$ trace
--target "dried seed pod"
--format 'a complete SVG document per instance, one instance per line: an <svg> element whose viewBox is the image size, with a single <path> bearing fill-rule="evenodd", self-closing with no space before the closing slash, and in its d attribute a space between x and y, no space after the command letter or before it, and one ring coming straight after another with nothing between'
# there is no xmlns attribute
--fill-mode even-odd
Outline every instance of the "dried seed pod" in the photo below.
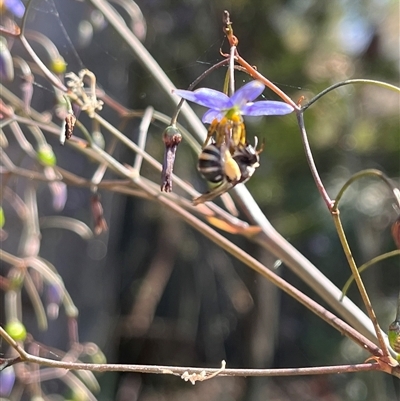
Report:
<svg viewBox="0 0 400 401"><path fill-rule="evenodd" d="M75 115L69 112L65 118L65 124L66 122L65 129L65 136L67 140L71 138L73 131L75 125L76 119Z"/></svg>
<svg viewBox="0 0 400 401"><path fill-rule="evenodd" d="M172 192L172 176L177 147L182 140L182 136L176 126L172 125L167 127L164 131L162 135L163 141L165 145L165 150L164 154L162 174L161 191L166 192Z"/></svg>
<svg viewBox="0 0 400 401"><path fill-rule="evenodd" d="M94 222L94 231L95 235L99 235L104 232L108 230L108 226L106 221L104 217L104 213L102 205L100 201L100 195L96 193L91 198L91 206L92 214Z"/></svg>

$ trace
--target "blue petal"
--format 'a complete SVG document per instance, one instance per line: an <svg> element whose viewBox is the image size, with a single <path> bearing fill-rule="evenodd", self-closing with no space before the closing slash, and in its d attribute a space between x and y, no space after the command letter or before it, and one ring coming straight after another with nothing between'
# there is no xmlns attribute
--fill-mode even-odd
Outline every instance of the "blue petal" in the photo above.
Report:
<svg viewBox="0 0 400 401"><path fill-rule="evenodd" d="M25 7L21 0L5 0L5 4L7 9L13 13L16 17L21 18L23 17L25 11Z"/></svg>
<svg viewBox="0 0 400 401"><path fill-rule="evenodd" d="M15 381L15 374L14 369L12 366L0 371L0 396L3 397L9 397L14 385Z"/></svg>
<svg viewBox="0 0 400 401"><path fill-rule="evenodd" d="M206 107L217 110L225 110L231 107L231 103L229 97L223 93L212 89L206 88L201 88L194 91L180 90L174 90L173 93L185 99Z"/></svg>
<svg viewBox="0 0 400 401"><path fill-rule="evenodd" d="M219 121L223 118L224 114L224 113L217 110L210 109L203 115L202 120L203 123L212 123L213 120L216 119Z"/></svg>
<svg viewBox="0 0 400 401"><path fill-rule="evenodd" d="M283 102L277 101L258 101L253 103L249 103L241 107L241 114L244 115L256 116L267 115L285 115L291 113L294 109L293 107Z"/></svg>
<svg viewBox="0 0 400 401"><path fill-rule="evenodd" d="M230 99L234 106L242 107L244 105L248 102L256 99L264 90L265 86L259 81L254 80L248 83L239 89L232 95Z"/></svg>

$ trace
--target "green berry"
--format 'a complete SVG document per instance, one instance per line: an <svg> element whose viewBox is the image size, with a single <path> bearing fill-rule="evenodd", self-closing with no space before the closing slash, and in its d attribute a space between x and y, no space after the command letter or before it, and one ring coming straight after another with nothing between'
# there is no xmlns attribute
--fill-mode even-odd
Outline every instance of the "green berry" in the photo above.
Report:
<svg viewBox="0 0 400 401"><path fill-rule="evenodd" d="M44 165L47 166L54 166L56 163L56 157L53 151L51 146L47 144L45 144L40 146L37 153L38 160Z"/></svg>
<svg viewBox="0 0 400 401"><path fill-rule="evenodd" d="M3 227L5 223L5 218L4 211L1 205L0 208L0 229L3 228Z"/></svg>
<svg viewBox="0 0 400 401"><path fill-rule="evenodd" d="M53 60L52 61L50 67L53 72L57 74L62 74L66 71L66 67L67 65L64 59L61 56Z"/></svg>
<svg viewBox="0 0 400 401"><path fill-rule="evenodd" d="M5 331L15 340L18 341L24 341L26 337L27 334L25 326L19 321L18 320L15 320L8 322L5 327Z"/></svg>
<svg viewBox="0 0 400 401"><path fill-rule="evenodd" d="M390 345L394 351L395 350L398 353L400 353L400 322L399 320L395 320L389 327L388 333L388 337Z"/></svg>

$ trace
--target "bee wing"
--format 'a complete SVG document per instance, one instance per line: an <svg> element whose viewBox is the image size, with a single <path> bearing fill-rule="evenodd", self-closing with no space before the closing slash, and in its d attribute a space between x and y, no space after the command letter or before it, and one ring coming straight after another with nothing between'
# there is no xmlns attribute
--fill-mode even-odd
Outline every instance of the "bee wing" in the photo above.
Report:
<svg viewBox="0 0 400 401"><path fill-rule="evenodd" d="M215 198L230 190L235 184L231 182L225 181L222 184L208 192L194 199L193 200L193 205L198 205L198 204L213 200Z"/></svg>

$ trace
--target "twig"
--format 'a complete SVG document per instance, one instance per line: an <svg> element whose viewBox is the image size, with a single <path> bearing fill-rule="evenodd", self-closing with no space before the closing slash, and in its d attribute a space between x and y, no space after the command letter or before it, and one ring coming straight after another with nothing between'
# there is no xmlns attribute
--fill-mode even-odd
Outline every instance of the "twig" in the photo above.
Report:
<svg viewBox="0 0 400 401"><path fill-rule="evenodd" d="M0 326L0 335L19 353L20 359L9 360L8 366L15 363L24 362L38 363L42 366L46 366L71 370L82 370L102 372L109 371L128 372L162 374L169 374L177 376L181 376L185 374L201 374L204 372L211 375L216 373L220 376L243 376L247 377L252 376L293 376L323 374L344 373L376 370L380 370L378 363L369 363L349 365L343 365L322 367L300 368L274 369L224 369L224 370L212 368L206 369L202 368L150 365L118 364L96 364L76 362L58 361L31 355L24 350L6 333L4 329ZM398 376L397 368L394 373Z"/></svg>
<svg viewBox="0 0 400 401"><path fill-rule="evenodd" d="M141 150L145 151L145 146L149 127L153 117L154 108L150 106L146 108L146 109L139 127L138 146ZM135 160L133 167L139 174L143 159L143 155L137 154Z"/></svg>

